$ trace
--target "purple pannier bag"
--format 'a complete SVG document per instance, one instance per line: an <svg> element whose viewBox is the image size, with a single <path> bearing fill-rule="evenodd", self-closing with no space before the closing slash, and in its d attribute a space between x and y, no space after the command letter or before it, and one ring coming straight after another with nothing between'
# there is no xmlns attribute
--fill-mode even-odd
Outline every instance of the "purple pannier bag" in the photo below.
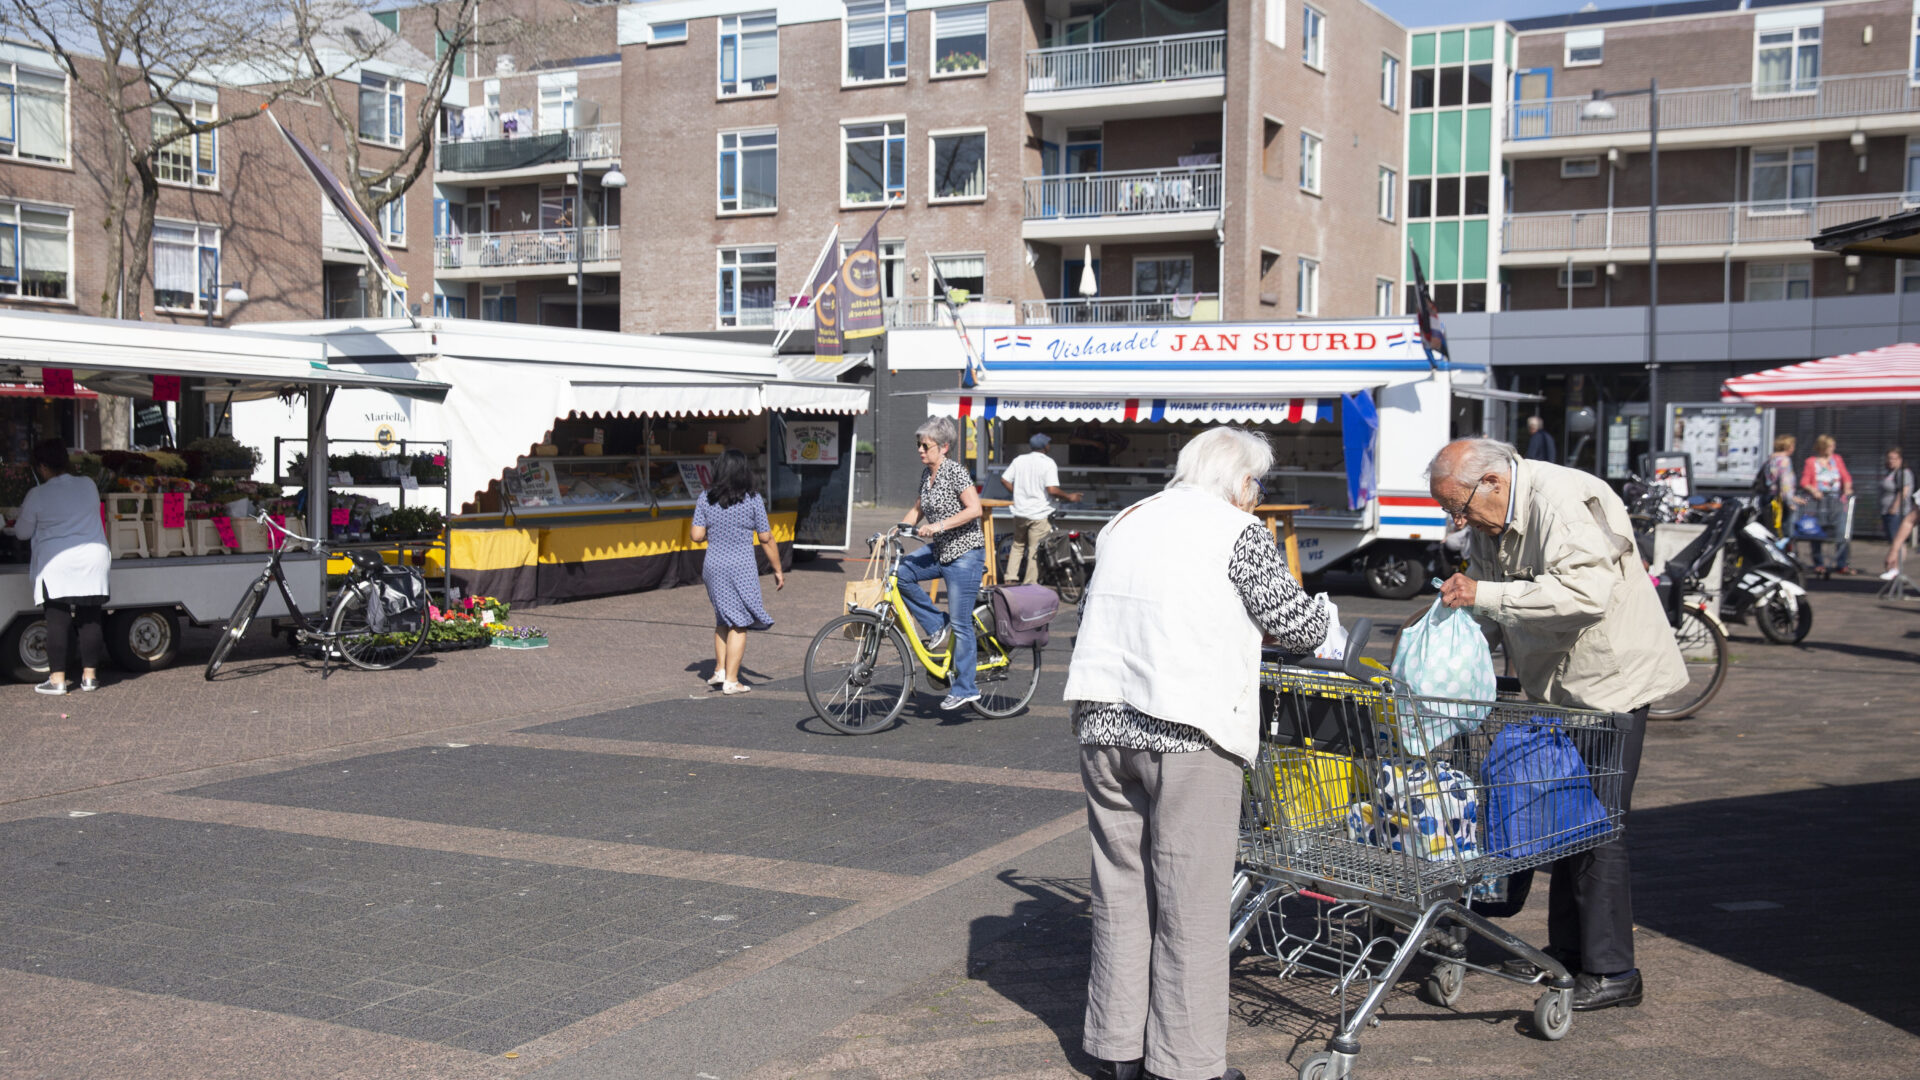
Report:
<svg viewBox="0 0 1920 1080"><path fill-rule="evenodd" d="M990 601L994 615L997 638L1006 646L1046 645L1049 640L1049 625L1059 609L1060 600L1057 592L1050 587L1039 585L1007 585L990 588Z"/></svg>

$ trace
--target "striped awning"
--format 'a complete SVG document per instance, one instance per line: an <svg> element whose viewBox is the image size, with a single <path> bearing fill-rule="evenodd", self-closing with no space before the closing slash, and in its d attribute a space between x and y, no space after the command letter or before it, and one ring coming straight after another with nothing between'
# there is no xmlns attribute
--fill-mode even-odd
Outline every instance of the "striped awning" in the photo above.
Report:
<svg viewBox="0 0 1920 1080"><path fill-rule="evenodd" d="M1725 381L1721 389L1721 400L1764 405L1801 406L1920 402L1920 344L1904 343L1759 372Z"/></svg>
<svg viewBox="0 0 1920 1080"><path fill-rule="evenodd" d="M1247 423L1330 422L1336 419L1336 397L1123 397L1091 395L1021 394L984 395L946 392L929 395L928 415L963 418L1063 421L1156 422L1240 422Z"/></svg>

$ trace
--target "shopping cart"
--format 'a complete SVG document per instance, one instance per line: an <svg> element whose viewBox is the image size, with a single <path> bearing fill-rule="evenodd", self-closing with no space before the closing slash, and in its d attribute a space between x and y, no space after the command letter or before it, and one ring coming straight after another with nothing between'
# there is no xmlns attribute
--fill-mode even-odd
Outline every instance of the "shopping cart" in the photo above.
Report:
<svg viewBox="0 0 1920 1080"><path fill-rule="evenodd" d="M1620 838L1623 826L1625 716L1553 707L1504 696L1495 701L1460 701L1411 696L1378 669L1362 663L1355 646L1346 661L1287 661L1262 664L1263 731L1259 758L1249 772L1231 928L1233 946L1257 949L1279 963L1278 978L1321 975L1338 1003L1338 1032L1299 1071L1300 1080L1331 1080L1351 1076L1361 1028L1375 1019L1386 996L1418 957L1433 961L1422 995L1441 1006L1459 1000L1467 970L1544 988L1534 1005L1534 1031L1552 1041L1570 1030L1573 976L1556 960L1473 911L1475 902L1504 899L1505 877ZM1468 961L1466 942L1474 934L1536 967L1531 978ZM1363 643L1371 629L1362 619L1349 640Z"/></svg>

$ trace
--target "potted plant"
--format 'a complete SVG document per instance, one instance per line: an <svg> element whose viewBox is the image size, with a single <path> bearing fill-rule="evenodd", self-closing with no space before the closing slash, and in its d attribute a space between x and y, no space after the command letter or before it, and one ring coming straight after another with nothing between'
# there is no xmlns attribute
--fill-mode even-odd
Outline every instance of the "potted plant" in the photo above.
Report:
<svg viewBox="0 0 1920 1080"><path fill-rule="evenodd" d="M937 71L944 73L954 73L979 70L984 66L984 59L977 52L949 52L937 62Z"/></svg>
<svg viewBox="0 0 1920 1080"><path fill-rule="evenodd" d="M232 477L250 477L262 462L263 456L259 450L242 444L228 436L210 436L194 440L186 445L183 449L200 455L206 469L213 475ZM304 462L304 454L298 459ZM295 475L300 475L296 468Z"/></svg>

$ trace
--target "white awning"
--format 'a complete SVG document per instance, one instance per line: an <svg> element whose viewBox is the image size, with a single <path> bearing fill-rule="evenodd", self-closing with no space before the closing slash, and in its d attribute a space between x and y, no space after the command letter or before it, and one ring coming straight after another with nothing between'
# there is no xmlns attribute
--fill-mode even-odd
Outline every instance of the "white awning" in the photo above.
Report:
<svg viewBox="0 0 1920 1080"><path fill-rule="evenodd" d="M655 385L574 383L575 407L572 415L589 418L636 415L649 416L752 415L764 410L759 383L755 381L731 384L687 385Z"/></svg>
<svg viewBox="0 0 1920 1080"><path fill-rule="evenodd" d="M847 415L864 414L871 408L871 391L868 387L833 383L777 381L763 384L763 399L766 408L771 411L806 412Z"/></svg>
<svg viewBox="0 0 1920 1080"><path fill-rule="evenodd" d="M928 396L928 415L944 417L1063 421L1153 422L1244 422L1253 423L1330 422L1337 418L1338 397L1242 396L1137 397L1060 394L1036 395L987 395L975 393L937 392Z"/></svg>
<svg viewBox="0 0 1920 1080"><path fill-rule="evenodd" d="M785 355L779 356L779 362L789 378L803 380L830 382L847 372L869 363L872 359L869 352L850 357L832 356Z"/></svg>
<svg viewBox="0 0 1920 1080"><path fill-rule="evenodd" d="M1500 389L1484 385L1470 385L1457 382L1451 388L1453 396L1479 400L1500 401L1519 403L1537 403L1544 400L1541 395Z"/></svg>

